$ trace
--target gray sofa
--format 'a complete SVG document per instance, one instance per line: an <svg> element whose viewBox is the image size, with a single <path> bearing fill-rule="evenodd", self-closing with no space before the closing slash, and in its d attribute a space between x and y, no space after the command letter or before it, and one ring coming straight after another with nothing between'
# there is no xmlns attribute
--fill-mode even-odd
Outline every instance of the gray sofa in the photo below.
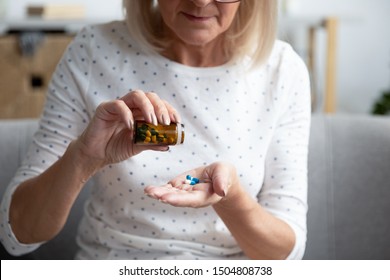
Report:
<svg viewBox="0 0 390 280"><path fill-rule="evenodd" d="M326 115L314 115L312 121L309 157L309 187L308 238L305 259L390 259L390 178L390 118L384 118L368 116ZM0 197L9 181L23 157L32 134L37 126L36 120L0 121L0 147L1 151L0 174ZM87 187L80 196L73 208L69 219L63 231L53 240L42 246L36 251L20 258L27 259L72 259L77 248L74 240L83 203L88 193ZM2 260L11 258L0 245L0 254Z"/></svg>

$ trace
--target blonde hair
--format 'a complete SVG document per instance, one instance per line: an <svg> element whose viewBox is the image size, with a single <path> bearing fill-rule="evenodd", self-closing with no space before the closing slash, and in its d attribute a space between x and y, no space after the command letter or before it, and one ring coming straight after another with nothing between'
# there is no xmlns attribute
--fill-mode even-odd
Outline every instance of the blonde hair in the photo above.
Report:
<svg viewBox="0 0 390 280"><path fill-rule="evenodd" d="M276 38L277 28L277 0L242 0L235 18L229 29L225 34L225 51L227 56L233 60L240 60L250 55L252 61L252 65L260 65L268 58L271 52ZM123 6L126 13L126 22L130 35L147 51L161 52L169 43L162 33L162 18L159 12L157 1L151 0L123 0Z"/></svg>

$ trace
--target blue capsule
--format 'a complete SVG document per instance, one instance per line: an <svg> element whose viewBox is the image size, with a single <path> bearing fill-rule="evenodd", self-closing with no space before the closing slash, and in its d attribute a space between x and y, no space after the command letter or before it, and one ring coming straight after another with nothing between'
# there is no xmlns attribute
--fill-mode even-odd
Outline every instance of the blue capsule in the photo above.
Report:
<svg viewBox="0 0 390 280"><path fill-rule="evenodd" d="M192 175L188 175L187 174L185 183L190 185L194 185L199 183L201 181L198 178L194 177L190 176Z"/></svg>

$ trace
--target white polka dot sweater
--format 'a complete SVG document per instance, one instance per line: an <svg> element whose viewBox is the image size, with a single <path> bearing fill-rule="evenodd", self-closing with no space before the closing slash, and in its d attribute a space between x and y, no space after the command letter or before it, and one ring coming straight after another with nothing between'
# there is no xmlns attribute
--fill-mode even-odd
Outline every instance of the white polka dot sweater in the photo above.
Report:
<svg viewBox="0 0 390 280"><path fill-rule="evenodd" d="M24 162L10 184L3 198L0 211L1 241L11 254L20 255L36 249L40 244L25 245L17 241L8 222L10 201L15 188L23 181L41 173L61 157L70 142L81 134L92 117L96 108L101 102L118 98L135 89L155 92L175 107L180 114L185 125L186 135L184 144L172 147L169 152L163 153L147 151L121 163L107 166L94 176L92 192L85 206L85 213L80 225L77 239L80 249L77 259L246 259L244 255L227 228L211 207L197 209L172 207L158 202L144 195L144 188L149 184L160 185L187 170L218 161L228 161L235 165L242 184L250 195L269 212L288 223L296 234L296 245L288 258L297 260L303 256L306 241L307 183L307 159L310 116L310 96L309 79L305 65L288 44L277 41L271 56L263 66L247 70L244 62L208 68L197 68L181 65L158 55L148 55L129 37L124 22L115 22L107 24L88 27L82 30L68 48L53 75L39 129Z"/></svg>

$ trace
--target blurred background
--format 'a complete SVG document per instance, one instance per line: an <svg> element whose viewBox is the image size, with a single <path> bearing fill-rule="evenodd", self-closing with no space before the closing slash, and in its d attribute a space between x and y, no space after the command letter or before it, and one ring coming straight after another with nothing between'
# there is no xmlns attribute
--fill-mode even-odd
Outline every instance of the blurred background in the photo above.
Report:
<svg viewBox="0 0 390 280"><path fill-rule="evenodd" d="M302 57L308 65L312 81L313 112L352 114L390 114L390 0L279 0L280 17L279 38L288 41ZM85 25L115 20L123 18L121 0L0 0L0 118L21 118L38 117L43 103L47 85L56 65L67 45L77 31Z"/></svg>
<svg viewBox="0 0 390 280"><path fill-rule="evenodd" d="M390 113L390 0L280 0L281 20L280 37L291 42L296 49L306 60L312 72L313 92L316 98L314 110L322 110L327 106L331 112L367 114L371 113L377 105L382 105L375 113ZM311 51L313 56L313 61L309 61ZM325 104L327 98L330 104ZM334 96L325 96L329 94Z"/></svg>

